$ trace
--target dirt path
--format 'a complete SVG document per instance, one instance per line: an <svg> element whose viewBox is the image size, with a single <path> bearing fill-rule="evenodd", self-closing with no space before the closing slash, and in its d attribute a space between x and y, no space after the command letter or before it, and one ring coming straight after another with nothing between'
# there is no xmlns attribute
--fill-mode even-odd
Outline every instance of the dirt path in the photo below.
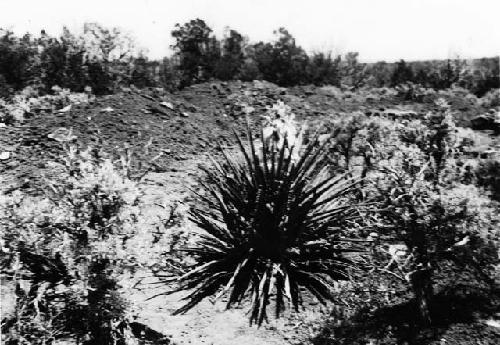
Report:
<svg viewBox="0 0 500 345"><path fill-rule="evenodd" d="M283 337L282 333L272 326L267 325L260 328L249 326L246 308L224 310L224 303L220 302L213 304L207 300L203 301L195 308L183 315L172 316L171 313L182 304L181 299L183 295L179 293L160 297L147 301L148 297L154 294L150 292L134 294L130 297L141 304L142 309L139 315L139 320L154 329L166 335L170 335L175 344L195 344L232 345L237 344L242 345L277 344L290 344Z"/></svg>

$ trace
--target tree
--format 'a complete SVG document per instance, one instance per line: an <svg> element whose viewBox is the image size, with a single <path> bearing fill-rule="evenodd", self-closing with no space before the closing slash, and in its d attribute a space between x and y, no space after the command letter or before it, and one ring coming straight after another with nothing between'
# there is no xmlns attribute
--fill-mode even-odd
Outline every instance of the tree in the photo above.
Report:
<svg viewBox="0 0 500 345"><path fill-rule="evenodd" d="M133 60L133 69L131 75L131 83L135 86L139 88L149 87L153 87L155 84L154 77L149 69L155 65L148 61L147 57L141 55Z"/></svg>
<svg viewBox="0 0 500 345"><path fill-rule="evenodd" d="M97 23L91 22L84 24L83 34L80 39L86 53L86 58L90 61L102 61L106 63L114 61L125 61L130 58L134 51L134 42L131 36L124 34L118 27L107 28Z"/></svg>
<svg viewBox="0 0 500 345"><path fill-rule="evenodd" d="M64 26L62 35L59 40L65 51L65 82L59 85L75 91L82 91L89 83L87 69L85 65L85 49L79 42L79 38L72 33Z"/></svg>
<svg viewBox="0 0 500 345"><path fill-rule="evenodd" d="M413 82L414 78L413 70L412 69L404 60L400 60L396 65L396 67L391 77L391 86L396 86L403 83L409 82Z"/></svg>
<svg viewBox="0 0 500 345"><path fill-rule="evenodd" d="M68 88L75 91L82 91L88 82L88 76L85 64L85 50L81 45L77 37L72 34L65 26L63 32L60 38L49 37L42 29L41 37L37 41L39 47L41 47L39 67L40 71L40 80L46 92L51 92L53 86L60 86Z"/></svg>
<svg viewBox="0 0 500 345"><path fill-rule="evenodd" d="M176 66L174 59L170 59L166 57L161 60L160 64L159 75L159 80L161 85L171 91L178 89L180 86L182 78L181 72Z"/></svg>
<svg viewBox="0 0 500 345"><path fill-rule="evenodd" d="M38 72L34 69L37 56L37 47L31 35L27 34L20 38L14 36L12 32L0 29L0 75L2 75L7 85L15 90L20 90L30 82L33 81Z"/></svg>
<svg viewBox="0 0 500 345"><path fill-rule="evenodd" d="M416 83L425 87L429 87L429 79L430 79L429 75L425 69L423 68L419 68L416 73L415 76L414 80Z"/></svg>
<svg viewBox="0 0 500 345"><path fill-rule="evenodd" d="M245 39L241 34L234 30L227 28L226 31L225 36L222 41L221 56L216 65L214 74L217 79L224 80L232 80L238 78L244 61L244 53Z"/></svg>
<svg viewBox="0 0 500 345"><path fill-rule="evenodd" d="M277 36L277 40L272 43L267 43L259 42L253 46L253 58L256 62L265 80L276 83L283 86L288 86L300 84L307 80L307 74L308 56L301 47L296 45L294 37L284 28L280 28L273 33Z"/></svg>
<svg viewBox="0 0 500 345"><path fill-rule="evenodd" d="M246 57L244 60L239 76L241 80L246 81L250 81L263 79L262 73L259 69L257 62L251 57Z"/></svg>
<svg viewBox="0 0 500 345"><path fill-rule="evenodd" d="M120 75L128 74L121 69L122 64L130 61L133 55L135 47L132 37L124 33L118 28L107 28L97 23L85 23L83 34L79 39L81 45L85 53L85 64L88 69L89 77L89 83L96 94L103 94L111 92L116 87L115 83L121 82Z"/></svg>
<svg viewBox="0 0 500 345"><path fill-rule="evenodd" d="M363 85L367 77L366 72L365 65L359 63L358 58L359 53L355 52L348 52L341 63L341 67L342 84L343 84L352 88L357 88Z"/></svg>
<svg viewBox="0 0 500 345"><path fill-rule="evenodd" d="M392 72L388 63L384 61L380 61L373 64L367 64L367 70L368 78L367 82L370 86L375 87L382 87L390 85L390 81L391 73Z"/></svg>
<svg viewBox="0 0 500 345"><path fill-rule="evenodd" d="M482 58L469 63L461 69L459 79L456 83L461 87L463 87L469 90L480 98L490 90L500 88L500 64L499 57L494 58Z"/></svg>
<svg viewBox="0 0 500 345"><path fill-rule="evenodd" d="M215 37L211 35L212 30L202 19L194 19L182 25L176 24L175 29L171 33L176 42L172 47L175 51L179 59L179 68L182 72L181 87L189 85L195 82L206 80L211 77L218 57L220 55L219 44Z"/></svg>
<svg viewBox="0 0 500 345"><path fill-rule="evenodd" d="M341 78L340 71L340 66L341 59L340 55L333 58L331 53L316 52L309 58L309 62L307 66L307 82L311 83L315 85L331 85L339 87Z"/></svg>

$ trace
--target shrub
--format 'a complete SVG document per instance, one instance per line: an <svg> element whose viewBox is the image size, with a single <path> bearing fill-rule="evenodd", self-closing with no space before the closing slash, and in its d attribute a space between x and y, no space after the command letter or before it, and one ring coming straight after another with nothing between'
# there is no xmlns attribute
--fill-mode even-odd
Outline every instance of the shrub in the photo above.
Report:
<svg viewBox="0 0 500 345"><path fill-rule="evenodd" d="M491 108L500 106L500 89L492 89L480 98L480 104L484 107Z"/></svg>
<svg viewBox="0 0 500 345"><path fill-rule="evenodd" d="M491 193L491 197L495 200L500 201L500 162L497 160L487 160L480 163L476 169L475 173L477 180L479 186L483 187Z"/></svg>
<svg viewBox="0 0 500 345"><path fill-rule="evenodd" d="M13 95L12 99L8 102L0 100L0 121L9 124L13 123L17 121L22 121L26 118L35 114L60 110L67 105L84 104L94 101L94 97L91 93L91 88L87 87L85 93L74 93L67 89L63 89L57 86L52 87L53 94L41 96L37 90L29 86Z"/></svg>
<svg viewBox="0 0 500 345"><path fill-rule="evenodd" d="M39 344L50 343L60 338L74 337L82 344L124 344L131 333L129 314L130 306L120 293L118 281L123 274L132 274L135 268L147 266L153 260L159 261L157 247L166 247L161 234L151 234L151 224L146 224L140 216L138 199L141 195L135 182L126 177L129 162L124 162L123 172L117 169L109 157L102 153L100 158L93 156L92 150L80 151L75 145L64 142L65 153L61 164L53 162L52 180L47 181L48 187L45 195L36 198L17 193L11 197L0 198L0 205L2 233L0 249L2 253L2 273L6 273L17 287L15 313L2 322L2 332L7 334L6 344Z"/></svg>
<svg viewBox="0 0 500 345"><path fill-rule="evenodd" d="M495 260L498 235L491 231L498 223L498 217L494 216L494 207L489 199L481 196L477 187L458 184L448 177L447 169L442 169L439 178L436 178L436 168L431 163L433 157L413 145L402 146L385 169L385 174L378 176L375 180L382 202L381 211L377 216L384 220L376 226L381 233L394 239L396 245L401 246L401 255L394 254L384 269L392 270L401 280L409 283L416 299L420 320L425 323L431 323L433 310L429 306L433 298L436 274L441 268L449 264L461 270L470 269L478 280L489 284L493 281L490 277ZM445 157L442 166L448 164L449 157Z"/></svg>
<svg viewBox="0 0 500 345"><path fill-rule="evenodd" d="M299 143L288 144L298 137L287 136L279 149L276 141L267 142L261 138L257 145L248 126L248 148L236 134L241 156L237 156L223 149L224 161L220 164L214 162L213 169L206 169L208 181L201 183L207 194L199 194L200 203L189 212L195 224L205 231L196 247L186 250L195 257L196 263L189 272L181 277L179 290L194 289L187 298L187 303L175 312L180 313L188 311L203 299L216 293L221 288L218 296L229 293L227 308L241 301L250 294L252 302L250 320L260 325L267 317L266 311L271 295L275 294L275 313L278 317L283 310L285 299L289 300L297 311L302 299L302 286L321 302L333 299L335 281L349 279L348 269L353 266L353 260L343 254L351 250L340 243L341 237L349 233L348 221L357 218L360 206L352 201L352 194L357 181L329 175L327 171L324 146L318 146L318 137L314 138L306 147L301 148ZM297 159L292 158L297 150Z"/></svg>

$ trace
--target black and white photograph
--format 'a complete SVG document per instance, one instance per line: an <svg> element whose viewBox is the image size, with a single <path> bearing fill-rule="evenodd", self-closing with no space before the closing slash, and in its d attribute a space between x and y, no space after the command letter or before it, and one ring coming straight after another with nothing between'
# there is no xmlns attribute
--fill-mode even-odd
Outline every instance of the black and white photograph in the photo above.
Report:
<svg viewBox="0 0 500 345"><path fill-rule="evenodd" d="M0 0L0 345L500 345L500 1L491 0Z"/></svg>

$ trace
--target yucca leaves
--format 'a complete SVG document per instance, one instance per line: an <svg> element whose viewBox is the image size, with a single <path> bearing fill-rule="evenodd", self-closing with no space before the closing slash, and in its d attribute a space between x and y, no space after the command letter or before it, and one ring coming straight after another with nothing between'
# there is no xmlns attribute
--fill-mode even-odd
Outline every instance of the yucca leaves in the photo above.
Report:
<svg viewBox="0 0 500 345"><path fill-rule="evenodd" d="M239 152L235 153L223 149L221 162L213 160L213 168L205 169L207 180L201 183L205 193L198 193L199 202L190 212L190 219L206 233L201 235L196 247L186 250L196 258L196 265L186 274L179 279L180 290L190 290L186 304L175 312L182 313L190 309L206 297L227 295L227 308L247 297L251 299L250 321L260 325L267 317L267 306L273 301L277 318L284 309L286 301L297 310L302 301L301 288L305 288L322 303L333 299L334 281L348 279L348 269L353 263L342 254L349 249L339 245L338 240L345 225L345 220L356 218L359 210L352 195L358 181L343 176L331 177L326 166L325 147L319 145L317 135L304 148L294 147L285 140L281 147L261 139L258 147L248 125L248 145L235 133Z"/></svg>

